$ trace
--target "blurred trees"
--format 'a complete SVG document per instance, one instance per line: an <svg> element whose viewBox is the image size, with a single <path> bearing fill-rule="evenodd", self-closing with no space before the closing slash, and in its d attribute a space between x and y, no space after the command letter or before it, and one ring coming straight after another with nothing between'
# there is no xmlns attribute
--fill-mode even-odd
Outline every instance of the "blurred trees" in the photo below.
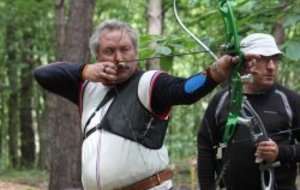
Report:
<svg viewBox="0 0 300 190"><path fill-rule="evenodd" d="M50 180L49 189L52 190L57 190L71 188L81 188L81 132L80 123L78 117L78 108L70 102L62 98L49 93L47 93L46 100L46 105L45 113L46 113L43 119L46 123L48 128L51 128L50 132L51 148ZM55 5L56 31L56 46L55 57L57 61L62 61L67 60L72 63L81 63L83 64L89 62L88 42L92 31L92 19L96 0L91 0L71 1L57 0Z"/></svg>
<svg viewBox="0 0 300 190"><path fill-rule="evenodd" d="M54 31L51 19L53 19L51 0L46 0L42 2L33 0L23 1L19 0L13 1L0 1L0 18L1 22L0 31L2 37L0 41L0 84L0 103L1 117L0 122L1 138L1 167L9 166L14 167L31 167L35 164L38 151L37 137L38 129L35 122L43 111L43 105L39 100L43 97L41 92L37 90L33 84L33 80L31 72L33 68L51 59L53 53L52 40L54 39L51 31Z"/></svg>
<svg viewBox="0 0 300 190"><path fill-rule="evenodd" d="M156 22L161 24L158 31L150 32L150 28L158 29L149 21L148 3L157 1L136 1L96 0L92 1L60 0L13 0L1 0L0 5L0 119L0 170L7 167L13 168L38 166L43 169L51 170L52 184L52 189L63 186L59 173L69 171L64 184L77 186L80 172L80 134L77 109L68 103L55 96L44 91L33 81L31 71L38 66L61 60L84 63L94 61L89 57L87 44L92 28L105 19L117 19L129 22L140 34L139 64L140 68L146 68L146 62L152 57L159 57L160 67L170 73L184 78L204 69L213 61L180 27L175 19L171 0L161 0L161 10L155 13ZM298 63L300 59L300 4L299 0L280 0L258 1L237 0L233 2L239 33L241 38L253 32L264 32L274 34L285 56L280 67L278 78L280 83L300 92L300 68ZM194 105L175 107L172 112L172 118L166 142L171 156L172 163L183 163L186 159L196 155L196 134L203 114L212 93ZM219 46L224 42L223 21L216 7L216 1L210 0L177 0L178 14L189 29L219 55L225 53L218 51ZM74 148L70 143L77 144ZM72 172L75 178L70 178ZM56 161L62 159L61 164Z"/></svg>

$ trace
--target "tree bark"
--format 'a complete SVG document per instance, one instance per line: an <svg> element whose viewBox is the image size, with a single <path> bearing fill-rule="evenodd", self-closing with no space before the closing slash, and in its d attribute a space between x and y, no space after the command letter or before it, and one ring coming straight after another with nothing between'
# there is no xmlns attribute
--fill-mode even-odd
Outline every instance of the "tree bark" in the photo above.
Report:
<svg viewBox="0 0 300 190"><path fill-rule="evenodd" d="M57 102L58 97L55 95L45 90L45 99L46 101L45 106L45 110L43 113L41 121L39 121L39 130L40 144L39 163L39 167L44 170L51 170L51 161L54 153L51 153L52 146L51 140L55 137L56 133L56 128L59 124L56 118L61 116L56 112L60 109ZM65 21L65 0L55 0L55 14L56 36L55 34L56 40L56 47L55 45L56 50L55 54L56 60L63 60L65 40L65 30L66 26Z"/></svg>
<svg viewBox="0 0 300 190"><path fill-rule="evenodd" d="M56 59L59 60L63 59L64 52L65 38L65 31L66 27L65 20L65 11L64 0L56 0L55 8L55 12L56 18L55 16L56 32Z"/></svg>
<svg viewBox="0 0 300 190"><path fill-rule="evenodd" d="M278 44L280 45L284 43L285 39L284 27L283 26L281 22L277 22L275 25L274 30L274 37L277 43Z"/></svg>
<svg viewBox="0 0 300 190"><path fill-rule="evenodd" d="M149 0L148 3L148 15L147 13L148 21L148 34L155 35L161 35L162 33L162 1L160 0ZM147 70L160 69L159 63L159 59L158 58L155 58L148 60L146 64ZM155 48L157 44L153 43L150 46L153 48Z"/></svg>
<svg viewBox="0 0 300 190"><path fill-rule="evenodd" d="M21 70L21 85L20 108L20 123L21 145L21 166L26 167L32 167L35 162L35 138L33 126L32 109L32 95L33 77L31 73L34 63L33 59L33 55L27 51L22 51L22 59L26 65L23 66ZM23 45L22 50L28 50L33 51L33 48L31 44L32 40L32 34L24 32Z"/></svg>
<svg viewBox="0 0 300 190"><path fill-rule="evenodd" d="M273 34L276 42L279 46L280 45L284 44L285 38L285 33L283 25L281 21L279 21L275 23L274 28ZM288 75L282 75L277 77L278 82L283 85L288 86L290 85L288 84L290 80L291 75L287 74Z"/></svg>
<svg viewBox="0 0 300 190"><path fill-rule="evenodd" d="M47 123L53 122L49 127L52 128L50 133L52 138L51 147L52 156L51 161L50 181L49 190L61 190L69 188L81 188L81 134L79 121L78 110L75 106L68 101L59 97L53 97L51 95L47 97L48 114L47 119L55 121L48 121ZM65 17L58 9L56 17L62 17L56 19L57 23L56 27L58 44L57 49L56 56L58 60L66 60L70 62L83 63L87 62L89 58L88 41L92 28L92 17L96 0L80 0L82 1L73 0L71 3L66 29L63 21ZM61 1L57 1L57 3L61 3ZM50 111L49 109L49 105L51 105ZM56 6L57 9L60 6Z"/></svg>
<svg viewBox="0 0 300 190"><path fill-rule="evenodd" d="M10 162L13 168L15 168L19 165L18 157L17 152L18 154L18 130L19 126L18 111L18 93L17 95L18 88L17 73L17 68L15 64L16 60L16 56L15 56L17 53L14 47L12 47L12 42L15 42L14 32L14 28L12 24L8 24L7 27L5 42L6 44L8 68L8 74L10 93L8 102L9 106L8 111L8 120L9 149L9 154Z"/></svg>
<svg viewBox="0 0 300 190"><path fill-rule="evenodd" d="M53 130L57 124L55 119L54 118L56 117L55 110L56 104L57 106L56 99L57 98L55 95L45 91L45 107L44 111L39 118L42 118L38 120L38 127L39 141L40 147L38 163L38 167L43 170L50 171L50 163L52 158L51 147L51 135Z"/></svg>

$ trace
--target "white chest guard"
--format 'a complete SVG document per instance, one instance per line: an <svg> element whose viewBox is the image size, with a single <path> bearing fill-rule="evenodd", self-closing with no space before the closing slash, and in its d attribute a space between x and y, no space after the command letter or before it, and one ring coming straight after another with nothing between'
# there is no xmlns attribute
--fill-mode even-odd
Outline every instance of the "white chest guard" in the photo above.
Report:
<svg viewBox="0 0 300 190"><path fill-rule="evenodd" d="M161 145L152 150L138 135L145 133L148 125L140 127L138 125L141 120L141 114L151 115L150 103L152 86L151 85L155 76L159 75L159 71L150 71L140 75L137 81L129 88L127 85L124 89L136 88L131 94L125 94L129 92L121 89L117 96L106 103L97 111L86 127L87 132L100 123L103 123L99 130L92 133L84 140L82 150L82 176L84 188L88 190L107 189L107 190L126 186L148 177L166 168L168 164L168 154L166 148ZM100 83L95 83L89 82L84 89L83 101L82 124L82 131L84 131L84 127L89 118L111 87L104 86ZM137 135L133 140L123 134L117 134L119 131L110 131L110 129L104 126L106 120L111 128L120 123L123 127L127 125L127 119L133 120L134 130L130 132ZM171 187L171 182L167 181L155 189L166 189ZM148 123L152 126L153 120L151 116ZM113 104L117 105L121 104L120 107L112 107ZM133 114L136 112L132 109L138 109L138 114ZM129 102L121 103L128 99L129 95ZM134 103L134 107L126 107L130 105ZM146 138L149 133L146 131ZM157 120L165 122L167 120ZM158 124L153 126L160 127ZM140 132L141 128L145 131ZM134 97L138 98L138 102ZM117 97L119 94L121 98ZM118 119L113 118L118 117Z"/></svg>

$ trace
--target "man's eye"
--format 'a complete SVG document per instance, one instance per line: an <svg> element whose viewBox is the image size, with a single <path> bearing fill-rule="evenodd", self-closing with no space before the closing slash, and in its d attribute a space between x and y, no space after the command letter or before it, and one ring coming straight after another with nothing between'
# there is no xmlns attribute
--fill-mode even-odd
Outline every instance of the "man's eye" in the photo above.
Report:
<svg viewBox="0 0 300 190"><path fill-rule="evenodd" d="M109 55L110 55L114 54L114 50L112 49L108 49L104 51L104 54Z"/></svg>
<svg viewBox="0 0 300 190"><path fill-rule="evenodd" d="M120 50L123 52L127 52L131 50L131 48L127 47L125 47Z"/></svg>
<svg viewBox="0 0 300 190"><path fill-rule="evenodd" d="M282 57L280 56L276 56L275 55L274 60L279 62L280 60L281 62Z"/></svg>
<svg viewBox="0 0 300 190"><path fill-rule="evenodd" d="M271 60L275 62L277 62L281 61L281 56L274 55L276 56L262 56L261 59L263 62L270 62Z"/></svg>

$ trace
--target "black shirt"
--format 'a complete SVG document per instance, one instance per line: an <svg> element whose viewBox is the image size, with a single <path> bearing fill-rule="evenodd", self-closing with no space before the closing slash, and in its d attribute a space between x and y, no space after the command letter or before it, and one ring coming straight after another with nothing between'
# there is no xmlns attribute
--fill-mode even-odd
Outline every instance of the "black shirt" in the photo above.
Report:
<svg viewBox="0 0 300 190"><path fill-rule="evenodd" d="M215 189L215 171L221 168L220 166L225 163L229 163L225 171L225 184L228 190L257 190L261 189L261 183L259 165L255 163L255 158L254 154L256 149L255 144L251 139L250 131L247 127L239 125L232 144L230 144L223 155L221 165L215 158L216 148L222 140L228 112L228 99L225 95L229 92L225 90L215 95L207 110L203 119L201 127L198 134L198 171L201 190ZM300 105L300 97L295 93L279 85L274 85L271 89L264 93L258 94L245 94L245 95L264 125L269 137L277 143L279 147L279 152L278 159L281 163L281 167L275 167L275 182L274 186L276 190L291 190L296 189L295 185L295 181L297 169L296 162L300 162L300 148L299 144L295 144L295 139L299 140L300 136L299 132L300 126L299 113ZM286 102L282 98L282 93L286 99L290 108L287 108ZM291 119L289 115L293 115Z"/></svg>

